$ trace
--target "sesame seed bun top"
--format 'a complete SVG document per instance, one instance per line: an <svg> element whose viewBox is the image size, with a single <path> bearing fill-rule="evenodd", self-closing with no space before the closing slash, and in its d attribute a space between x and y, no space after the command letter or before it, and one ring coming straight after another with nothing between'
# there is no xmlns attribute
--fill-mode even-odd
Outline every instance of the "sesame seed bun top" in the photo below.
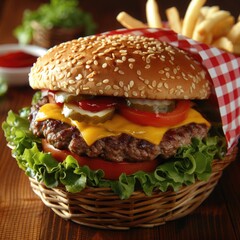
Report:
<svg viewBox="0 0 240 240"><path fill-rule="evenodd" d="M208 97L210 93L210 85L209 76L206 70L192 56L187 53L164 42L161 42L155 39L141 36L121 35L103 36L98 36L84 37L61 44L50 49L44 56L39 58L32 68L29 77L30 86L35 89L47 89L78 94L121 96L132 98L167 99L204 99Z"/></svg>

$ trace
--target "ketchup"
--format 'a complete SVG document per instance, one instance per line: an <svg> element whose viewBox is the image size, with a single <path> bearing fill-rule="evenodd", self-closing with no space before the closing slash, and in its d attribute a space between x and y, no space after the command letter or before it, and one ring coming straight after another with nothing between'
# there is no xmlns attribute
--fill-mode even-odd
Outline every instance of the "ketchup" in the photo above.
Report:
<svg viewBox="0 0 240 240"><path fill-rule="evenodd" d="M26 52L19 50L20 51L9 52L2 55L0 55L0 67L13 68L31 67L36 60L37 60L37 56L35 56Z"/></svg>

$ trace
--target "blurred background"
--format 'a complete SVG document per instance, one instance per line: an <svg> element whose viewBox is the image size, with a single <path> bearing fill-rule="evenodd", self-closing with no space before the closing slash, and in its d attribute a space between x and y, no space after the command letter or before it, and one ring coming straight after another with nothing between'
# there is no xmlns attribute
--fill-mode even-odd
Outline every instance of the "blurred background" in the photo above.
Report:
<svg viewBox="0 0 240 240"><path fill-rule="evenodd" d="M79 0L79 6L82 10L87 12L91 14L93 19L96 24L95 32L97 33L119 28L123 27L116 21L116 17L120 11L125 11L134 17L146 23L146 17L145 10L146 0ZM40 5L46 3L50 2L46 0L0 0L0 43L16 43L17 41L16 37L12 34L14 29L21 24L23 17L23 13L25 9L36 10ZM170 7L175 6L177 7L179 11L181 16L183 17L188 5L190 1L168 0L157 0L159 11L163 20L166 20L165 10ZM233 16L237 18L239 14L240 4L239 0L207 0L206 6L219 5L221 9L230 11Z"/></svg>

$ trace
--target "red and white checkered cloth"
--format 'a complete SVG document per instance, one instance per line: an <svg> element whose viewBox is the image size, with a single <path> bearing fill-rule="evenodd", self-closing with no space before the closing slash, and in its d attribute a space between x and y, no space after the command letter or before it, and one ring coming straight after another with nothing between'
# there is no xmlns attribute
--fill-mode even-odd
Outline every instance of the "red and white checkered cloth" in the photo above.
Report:
<svg viewBox="0 0 240 240"><path fill-rule="evenodd" d="M120 29L103 33L109 35L118 34L122 34L143 35L147 37L152 37L169 43L174 46L190 52L199 58L208 71L212 79L215 92L218 101L219 109L222 121L223 131L226 138L229 151L237 144L240 136L240 57L236 57L235 55L222 51L214 47L211 47L205 44L200 43L176 33L168 29L159 29L146 28L142 29Z"/></svg>

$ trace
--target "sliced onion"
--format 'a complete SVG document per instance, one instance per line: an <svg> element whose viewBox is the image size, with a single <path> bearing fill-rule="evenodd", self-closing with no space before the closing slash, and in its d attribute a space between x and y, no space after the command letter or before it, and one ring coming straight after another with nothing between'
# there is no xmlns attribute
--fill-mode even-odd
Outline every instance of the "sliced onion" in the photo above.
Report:
<svg viewBox="0 0 240 240"><path fill-rule="evenodd" d="M65 117L70 118L74 120L81 121L85 121L93 123L99 123L104 122L112 118L113 114L114 114L115 108L111 108L107 109L97 112L93 112L81 109L79 106L72 104L65 103L63 106L63 108L62 112Z"/></svg>

